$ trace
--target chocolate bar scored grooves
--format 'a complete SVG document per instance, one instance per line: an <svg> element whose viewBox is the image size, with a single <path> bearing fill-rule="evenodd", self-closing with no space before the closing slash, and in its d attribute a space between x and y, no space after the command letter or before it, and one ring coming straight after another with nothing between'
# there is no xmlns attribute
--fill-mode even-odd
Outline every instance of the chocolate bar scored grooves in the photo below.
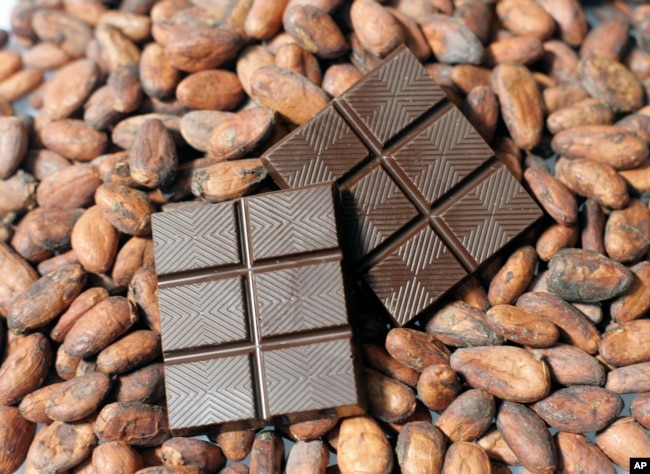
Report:
<svg viewBox="0 0 650 474"><path fill-rule="evenodd" d="M464 116L406 47L401 47L304 125L295 130L263 155L261 159L280 188L296 188L314 183L335 181L342 195L345 238L342 243L345 258L353 269L357 281L369 287L382 302L397 325L405 324L425 311L439 298L486 262L490 257L541 217L541 210Z"/></svg>
<svg viewBox="0 0 650 474"><path fill-rule="evenodd" d="M263 421L286 415L281 387L275 389L276 409L269 405L274 398L269 392L269 380L264 358L294 347L313 348L317 357L331 357L332 351L338 353L326 379L347 364L344 360L352 355L350 344L352 333L347 321L340 263L342 256L338 244L331 185L319 186L251 197L228 203L197 205L194 210L169 211L155 216L154 229L163 325L163 349L169 382L182 388L186 384L194 392L191 363L239 364L242 355L252 361L251 369L223 369L220 373L246 378L247 374L251 376L254 390L252 405L254 412L208 422L202 417L203 425L242 420L257 424L254 420ZM261 309L258 279L266 279L266 292L303 291L275 280L282 270L304 269L320 281L315 309L327 304L327 310L336 313L336 317L320 314L318 323L308 322L301 330L292 319L302 314L287 314L288 326L275 327L277 320L269 320ZM200 300L199 320L209 319L216 324L228 324L210 311L231 311L228 316L238 329L233 330L224 325L224 341L196 340L201 330L189 316L194 309L177 308L179 296L173 293L174 289L182 290L204 283L217 285L209 289L208 304ZM311 233L294 247L285 241L293 236L282 223L274 222L273 217L289 210L297 213L298 234ZM193 429L196 412L178 408L171 402L172 429ZM340 390L332 405L316 406L312 410L332 409L352 404L356 384L346 376L341 379L351 386ZM166 316L180 312L189 314L179 324L179 320L167 322ZM284 198L305 204L297 210L292 203L287 210L282 207ZM199 225L198 230L178 229L179 219L186 219L188 226ZM192 233L208 232L207 242L195 237ZM246 300L240 304L222 300L230 297L237 301L238 295ZM312 374L297 373L293 376L310 378ZM179 305L190 304L184 294ZM342 408L353 414L360 408ZM241 331L242 324L249 326L246 334ZM255 207L255 215L251 217L251 206ZM221 246L213 247L216 241L221 242ZM262 323L271 324L263 330ZM188 253L193 259L187 264ZM306 288L311 289L313 284L308 282ZM280 218L290 221L290 215ZM335 344L328 349L327 342ZM312 382L318 385L320 378ZM190 241L183 245L184 238Z"/></svg>

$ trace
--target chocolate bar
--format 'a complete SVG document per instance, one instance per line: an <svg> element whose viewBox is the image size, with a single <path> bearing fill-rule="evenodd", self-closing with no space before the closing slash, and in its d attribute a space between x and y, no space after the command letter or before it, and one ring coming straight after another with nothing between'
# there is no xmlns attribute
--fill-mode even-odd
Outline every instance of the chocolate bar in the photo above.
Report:
<svg viewBox="0 0 650 474"><path fill-rule="evenodd" d="M370 288L383 304L396 325L403 325L422 315L437 301L542 216L542 211L464 116L450 101L406 47L400 47L372 71L316 115L312 120L295 130L263 155L263 162L280 188L295 188L315 183L334 181L341 191L344 217L343 249L346 260L351 263L357 281Z"/></svg>
<svg viewBox="0 0 650 474"><path fill-rule="evenodd" d="M362 413L354 345L349 322L335 211L335 191L330 183L294 190L280 191L217 204L201 203L189 208L169 210L152 216L154 253L159 283L159 300L169 423L175 434L198 434L220 425L229 428L258 427L268 423L290 423L320 414L334 413L344 416Z"/></svg>

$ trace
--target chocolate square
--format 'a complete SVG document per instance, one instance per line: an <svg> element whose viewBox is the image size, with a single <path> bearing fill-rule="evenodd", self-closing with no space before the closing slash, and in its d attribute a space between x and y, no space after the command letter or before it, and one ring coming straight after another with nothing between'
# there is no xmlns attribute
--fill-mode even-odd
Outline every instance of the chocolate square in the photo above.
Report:
<svg viewBox="0 0 650 474"><path fill-rule="evenodd" d="M230 428L258 427L268 423L288 423L323 414L353 415L364 412L357 381L358 369L349 321L335 210L336 192L330 183L243 198L235 201L171 209L153 216L154 253L159 281L159 300L168 410L170 426L175 434L198 434L220 425Z"/></svg>
<svg viewBox="0 0 650 474"><path fill-rule="evenodd" d="M334 181L341 192L344 219L343 248L346 260L352 265L357 282L368 287L384 305L396 325L404 325L424 314L442 297L540 218L543 212L464 116L450 101L406 47L402 46L392 53L376 68L331 103L309 122L298 128L265 153L262 159L270 174L281 188L292 188L316 183Z"/></svg>

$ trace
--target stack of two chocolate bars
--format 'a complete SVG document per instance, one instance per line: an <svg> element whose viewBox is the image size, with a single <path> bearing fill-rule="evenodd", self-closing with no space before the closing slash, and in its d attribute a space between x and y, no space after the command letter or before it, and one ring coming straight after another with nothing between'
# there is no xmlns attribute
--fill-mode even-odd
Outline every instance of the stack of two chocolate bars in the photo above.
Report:
<svg viewBox="0 0 650 474"><path fill-rule="evenodd" d="M542 216L542 211L466 119L407 49L399 48L379 66L308 122L265 153L263 161L281 190L218 204L199 204L192 208L166 211L153 216L153 233L159 292L169 423L174 433L196 434L221 425L227 428L258 427L265 424L294 422L329 413L345 416L364 412L358 380L358 367L350 325L352 298L357 291L370 291L382 303L395 325L404 325L426 313L436 301Z"/></svg>

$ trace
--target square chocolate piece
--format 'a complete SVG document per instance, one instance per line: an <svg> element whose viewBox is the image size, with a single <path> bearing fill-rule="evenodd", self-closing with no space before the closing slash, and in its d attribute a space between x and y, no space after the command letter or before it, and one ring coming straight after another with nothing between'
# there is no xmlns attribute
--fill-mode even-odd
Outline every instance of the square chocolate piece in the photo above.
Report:
<svg viewBox="0 0 650 474"><path fill-rule="evenodd" d="M284 190L333 180L341 191L344 218L343 251L354 271L356 280L370 288L383 304L396 325L404 325L426 312L433 304L541 217L543 212L523 187L495 156L493 151L407 48L402 46L386 58L382 63L304 125L298 128L265 153L262 159L274 180Z"/></svg>
<svg viewBox="0 0 650 474"><path fill-rule="evenodd" d="M190 207L169 210L153 215L154 252L159 282L159 300L169 423L175 434L198 434L219 425L229 428L258 427L268 423L288 423L319 415L334 413L344 416L363 413L357 376L358 370L348 313L335 214L336 191L330 183L249 197L218 204L201 203Z"/></svg>

